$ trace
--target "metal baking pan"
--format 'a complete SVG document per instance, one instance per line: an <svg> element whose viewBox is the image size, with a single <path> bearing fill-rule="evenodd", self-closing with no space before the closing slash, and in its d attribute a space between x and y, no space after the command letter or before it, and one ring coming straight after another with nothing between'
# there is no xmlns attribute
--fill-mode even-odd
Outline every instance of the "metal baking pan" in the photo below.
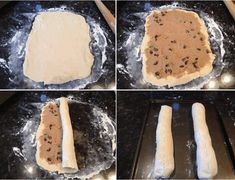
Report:
<svg viewBox="0 0 235 180"><path fill-rule="evenodd" d="M57 92L53 91L47 92L41 92L17 92L0 105L0 144L1 148L0 159L0 177L4 179L13 178L21 179L36 178L53 178L76 177L78 178L82 176L90 178L95 175L100 178L107 179L115 176L115 148L112 143L114 136L110 136L115 130L111 133L112 127L115 127L114 119L115 113L115 94L112 92ZM41 107L47 102L60 97L70 97L77 102L69 103L69 108L73 129L75 149L79 170L78 175L59 175L55 173L50 173L37 165L35 159L36 145L35 136L40 120ZM112 123L108 123L109 127L106 134L102 122L102 118L106 119L109 117ZM7 92L1 92L0 95L7 97L9 93Z"/></svg>
<svg viewBox="0 0 235 180"><path fill-rule="evenodd" d="M188 179L197 178L196 167L196 145L194 140L193 121L192 123L191 106L195 101L184 101L152 101L146 120L145 126L143 127L143 131L137 151L136 155L136 159L134 163L133 168L132 178L139 179L153 178L152 176L152 172L154 164L156 145L156 131L158 116L160 109L161 105L168 105L172 106L173 110L172 129L174 145L174 149L175 169L171 177L173 179ZM224 179L229 178L234 179L235 177L234 155L231 148L231 145L227 138L228 137L224 128L223 121L218 112L214 105L206 102L200 102L203 103L206 109L206 116L207 124L210 134L212 141L213 148L214 148L218 164L218 173L215 178L218 179ZM235 138L233 135L233 139Z"/></svg>

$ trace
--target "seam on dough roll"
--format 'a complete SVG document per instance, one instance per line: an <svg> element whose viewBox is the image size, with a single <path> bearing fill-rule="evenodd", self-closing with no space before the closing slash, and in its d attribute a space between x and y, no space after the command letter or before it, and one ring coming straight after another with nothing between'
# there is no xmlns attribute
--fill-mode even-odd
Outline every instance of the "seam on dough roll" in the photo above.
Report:
<svg viewBox="0 0 235 180"><path fill-rule="evenodd" d="M68 105L67 98L61 97L60 100L60 110L62 125L63 132L62 147L62 166L64 170L65 168L67 172L77 172L78 170L77 162L75 152L74 142L72 126L70 117L69 113L69 109Z"/></svg>
<svg viewBox="0 0 235 180"><path fill-rule="evenodd" d="M172 117L172 109L170 106L162 105L159 114L158 123L156 133L156 143L157 145L155 157L154 176L157 177L169 178L174 169L174 151L172 133L171 129Z"/></svg>
<svg viewBox="0 0 235 180"><path fill-rule="evenodd" d="M212 144L208 128L206 123L205 108L202 103L194 103L192 106L192 113L194 130L194 134L197 147L196 154L197 168L197 172L198 178L213 178L217 173L218 168L217 166L217 162L214 150L212 146Z"/></svg>

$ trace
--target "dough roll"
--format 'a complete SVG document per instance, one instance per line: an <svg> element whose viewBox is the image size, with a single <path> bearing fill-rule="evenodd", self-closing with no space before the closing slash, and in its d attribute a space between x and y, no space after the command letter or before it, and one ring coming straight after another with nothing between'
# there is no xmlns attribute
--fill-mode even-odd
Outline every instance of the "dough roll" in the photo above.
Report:
<svg viewBox="0 0 235 180"><path fill-rule="evenodd" d="M194 103L192 106L192 112L194 131L194 135L197 147L196 155L197 167L197 172L198 178L213 178L217 173L217 162L214 150L212 146L210 135L208 129L206 122L205 111L205 107L200 103Z"/></svg>
<svg viewBox="0 0 235 180"><path fill-rule="evenodd" d="M65 168L67 172L74 172L78 171L78 169L75 152L74 143L73 133L71 121L69 113L69 109L67 99L63 97L61 97L60 100L60 109L59 107L61 118L63 132L62 145L62 167L64 170Z"/></svg>
<svg viewBox="0 0 235 180"><path fill-rule="evenodd" d="M161 108L159 115L157 128L156 133L156 141L157 145L155 157L155 164L154 173L155 177L159 177L166 178L170 177L174 169L174 157L173 153L174 153L173 145L173 141L171 128L172 118L172 108L168 106L164 105Z"/></svg>

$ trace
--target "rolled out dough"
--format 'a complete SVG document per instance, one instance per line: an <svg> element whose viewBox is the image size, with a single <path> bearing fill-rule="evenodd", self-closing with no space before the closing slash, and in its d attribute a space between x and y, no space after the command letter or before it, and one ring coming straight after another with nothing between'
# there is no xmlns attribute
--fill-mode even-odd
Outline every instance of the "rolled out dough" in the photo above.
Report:
<svg viewBox="0 0 235 180"><path fill-rule="evenodd" d="M174 156L173 141L171 129L172 117L172 108L168 106L164 105L161 108L159 115L157 128L156 133L156 141L157 145L155 157L154 175L155 177L168 178L172 173L174 169Z"/></svg>
<svg viewBox="0 0 235 180"><path fill-rule="evenodd" d="M205 24L195 12L178 9L168 9L170 10L154 11L146 18L145 29L145 33L141 47L141 51L143 56L143 64L142 71L144 80L154 85L163 86L168 85L169 87L184 84L197 78L207 75L212 71L213 67L212 65L215 57L210 48L209 38Z"/></svg>
<svg viewBox="0 0 235 180"><path fill-rule="evenodd" d="M26 46L26 53L25 60L23 65L23 69L24 75L37 82L43 82L46 84L59 84L74 80L88 77L91 73L91 69L93 64L94 58L90 51L89 44L91 40L89 33L89 27L85 20L83 16L68 12L43 12L36 16L33 24L32 29L29 35Z"/></svg>
<svg viewBox="0 0 235 180"><path fill-rule="evenodd" d="M69 114L69 110L66 98L62 97L60 100L59 108L56 103L52 102L47 103L42 109L41 117L41 121L36 134L37 147L36 156L36 160L38 165L47 170L52 172L67 173L74 173L78 171L77 161L76 158L74 145L73 132L70 118Z"/></svg>
<svg viewBox="0 0 235 180"><path fill-rule="evenodd" d="M192 106L192 113L194 129L194 135L197 147L196 157L197 159L197 172L198 178L213 178L217 173L217 162L214 150L212 146L211 140L208 128L206 124L205 109L205 107L200 103L194 103Z"/></svg>

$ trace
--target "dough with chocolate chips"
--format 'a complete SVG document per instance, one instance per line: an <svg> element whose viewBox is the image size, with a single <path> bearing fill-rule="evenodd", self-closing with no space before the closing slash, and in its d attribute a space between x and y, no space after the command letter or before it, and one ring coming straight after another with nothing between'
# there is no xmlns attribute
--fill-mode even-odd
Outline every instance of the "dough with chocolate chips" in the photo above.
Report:
<svg viewBox="0 0 235 180"><path fill-rule="evenodd" d="M212 65L215 57L211 50L207 30L205 24L195 12L177 9L172 10L154 11L146 18L144 39L141 46L141 50L143 57L143 67L142 69L144 80L154 85L163 86L167 85L170 87L187 83L199 77L202 77L208 74L212 71L213 67Z"/></svg>
<svg viewBox="0 0 235 180"><path fill-rule="evenodd" d="M52 172L67 173L73 173L78 171L77 161L76 158L74 145L73 132L70 118L69 113L68 103L66 98L62 97L58 106L55 102L48 102L42 109L41 117L41 121L37 131L36 138L37 143L36 160L38 165L47 170Z"/></svg>
<svg viewBox="0 0 235 180"><path fill-rule="evenodd" d="M89 27L83 16L68 12L41 12L35 19L26 44L26 54L23 69L24 75L36 82L44 82L44 84L59 84L68 82L74 80L88 77L91 73L91 69L93 64L94 58L90 51L89 44L91 40L89 31Z"/></svg>

